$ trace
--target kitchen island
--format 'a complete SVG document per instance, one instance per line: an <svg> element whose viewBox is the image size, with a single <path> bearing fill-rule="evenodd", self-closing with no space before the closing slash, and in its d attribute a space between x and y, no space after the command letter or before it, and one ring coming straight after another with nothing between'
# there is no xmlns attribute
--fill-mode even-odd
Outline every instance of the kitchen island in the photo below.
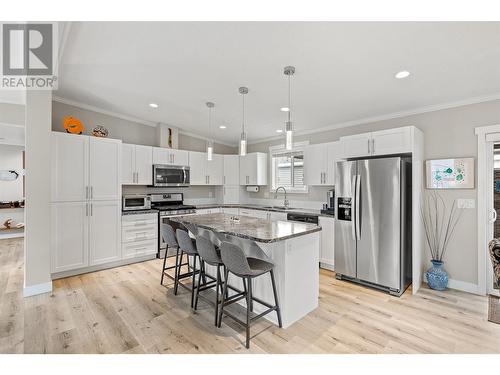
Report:
<svg viewBox="0 0 500 375"><path fill-rule="evenodd" d="M192 215L172 217L171 220L183 224L196 225L201 234L205 231L211 231L218 239L236 244L245 251L247 256L258 258L269 261L275 264L275 274L283 326L286 328L306 315L318 306L319 284L319 261L320 235L321 227L314 224L286 221L265 220L246 216L238 216L220 213L201 215ZM254 296L272 304L273 300L272 286L269 273L254 280L252 285ZM242 290L243 286L240 279L230 274L229 284L238 289ZM262 306L255 302L253 311L258 314L266 309ZM268 314L264 317L277 325L276 314ZM207 273L215 276L215 269L206 265Z"/></svg>

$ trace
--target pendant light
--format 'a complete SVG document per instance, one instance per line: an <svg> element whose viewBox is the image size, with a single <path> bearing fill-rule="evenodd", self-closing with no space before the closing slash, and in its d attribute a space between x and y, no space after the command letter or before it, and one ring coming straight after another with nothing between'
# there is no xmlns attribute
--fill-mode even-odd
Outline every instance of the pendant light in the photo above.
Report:
<svg viewBox="0 0 500 375"><path fill-rule="evenodd" d="M248 92L248 88L246 87L239 87L239 92L242 96L242 130L240 138L239 147L239 155L241 156L245 156L247 152L247 136L245 130L245 96Z"/></svg>
<svg viewBox="0 0 500 375"><path fill-rule="evenodd" d="M288 78L288 103L287 120L285 123L285 127L286 141L285 146L286 150L293 150L293 124L291 120L291 114L292 110L291 105L291 77L295 72L295 67L291 66L286 66L284 69L284 73Z"/></svg>
<svg viewBox="0 0 500 375"><path fill-rule="evenodd" d="M207 102L206 105L208 107L209 115L209 119L208 123L209 129L209 138L207 142L207 161L211 161L213 157L213 142L211 130L211 121L212 109L214 108L215 104L212 102Z"/></svg>

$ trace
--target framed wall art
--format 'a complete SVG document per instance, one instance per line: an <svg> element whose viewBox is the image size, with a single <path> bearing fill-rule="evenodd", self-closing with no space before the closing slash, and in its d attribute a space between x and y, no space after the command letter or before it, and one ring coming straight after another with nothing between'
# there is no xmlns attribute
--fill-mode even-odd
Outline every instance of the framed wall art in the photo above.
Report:
<svg viewBox="0 0 500 375"><path fill-rule="evenodd" d="M475 181L474 162L474 158L454 158L450 159L444 159L426 160L426 187L429 189L473 189Z"/></svg>

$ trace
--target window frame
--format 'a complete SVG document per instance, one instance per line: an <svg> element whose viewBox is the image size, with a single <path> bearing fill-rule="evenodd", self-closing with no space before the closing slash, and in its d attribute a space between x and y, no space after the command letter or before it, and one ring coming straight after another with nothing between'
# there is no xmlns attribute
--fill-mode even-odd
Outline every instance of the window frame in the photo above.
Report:
<svg viewBox="0 0 500 375"><path fill-rule="evenodd" d="M275 184L275 171L273 165L273 157L280 154L301 153L304 155L305 149L309 144L309 141L303 141L301 142L297 142L293 144L293 150L286 150L285 144L275 145L269 147L269 158L270 182L269 186L270 188L270 192L274 193L277 187ZM303 188L286 188L287 193L300 194L305 194L309 193L309 186L304 183ZM302 167L305 168L305 162ZM293 171L292 174L293 177Z"/></svg>

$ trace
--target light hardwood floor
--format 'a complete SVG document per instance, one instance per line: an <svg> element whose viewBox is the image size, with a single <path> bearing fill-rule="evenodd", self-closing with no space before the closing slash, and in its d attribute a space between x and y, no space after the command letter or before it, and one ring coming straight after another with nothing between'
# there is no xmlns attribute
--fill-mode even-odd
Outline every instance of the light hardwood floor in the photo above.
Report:
<svg viewBox="0 0 500 375"><path fill-rule="evenodd" d="M500 326L486 321L487 301L485 297L455 291L437 292L424 288L414 297L408 291L400 298L392 297L377 291L336 280L332 272L320 271L320 307L287 329L279 329L263 319L252 328L253 337L250 351L243 348L244 330L230 319L225 319L221 329L213 327L213 308L200 300L199 312L190 311L190 294L181 288L178 296L173 296L171 279L165 288L159 285L161 261L155 260L54 281L54 293L22 299L23 277L22 240L11 240L0 240L0 353L500 353Z"/></svg>

